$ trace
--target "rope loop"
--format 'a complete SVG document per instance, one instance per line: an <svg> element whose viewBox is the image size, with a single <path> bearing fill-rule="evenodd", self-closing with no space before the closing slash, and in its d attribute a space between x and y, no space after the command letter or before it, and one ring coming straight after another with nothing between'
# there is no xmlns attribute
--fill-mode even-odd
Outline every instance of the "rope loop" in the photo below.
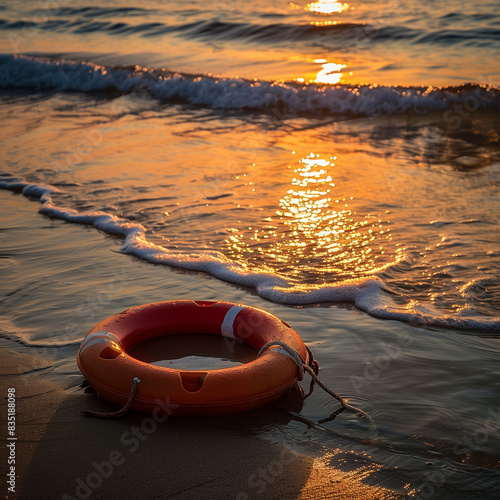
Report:
<svg viewBox="0 0 500 500"><path fill-rule="evenodd" d="M135 397L140 380L139 378L135 377L132 382L131 390L127 401L123 407L119 410L114 412L97 412L89 410L85 410L81 412L82 415L95 417L100 418L106 418L108 419L119 418L123 416L127 413L130 408Z"/></svg>
<svg viewBox="0 0 500 500"><path fill-rule="evenodd" d="M348 409L361 416L366 418L374 425L375 425L374 421L367 413L360 409L347 403L347 401L321 381L318 376L319 370L319 363L315 360L311 351L307 348L309 356L309 364L304 363L301 357L294 349L284 342L276 340L265 344L260 350L257 357L261 355L269 348L273 346L279 346L286 350L297 364L301 375L300 379L301 381L304 375L304 370L308 372L314 382L319 385L322 389L336 399L341 404L343 409Z"/></svg>
<svg viewBox="0 0 500 500"><path fill-rule="evenodd" d="M300 380L302 380L304 376L304 368L305 364L300 355L292 348L287 344L283 342L278 340L274 340L269 342L262 347L258 353L257 357L259 357L269 348L274 346L278 346L284 349L296 363L299 369L300 375Z"/></svg>

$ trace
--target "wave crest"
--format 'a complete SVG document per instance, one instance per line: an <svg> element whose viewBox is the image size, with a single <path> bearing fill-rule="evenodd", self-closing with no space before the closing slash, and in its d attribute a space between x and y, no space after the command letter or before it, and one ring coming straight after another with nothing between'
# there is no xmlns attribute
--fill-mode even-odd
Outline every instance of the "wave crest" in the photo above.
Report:
<svg viewBox="0 0 500 500"><path fill-rule="evenodd" d="M293 114L343 116L372 116L408 113L420 114L433 111L446 111L456 105L469 106L472 99L476 108L500 108L500 90L493 87L475 85L441 88L410 87L329 85L249 81L242 79L219 78L206 75L187 75L169 72L162 69L129 68L98 65L93 63L9 55L0 57L0 89L32 89L36 91L74 91L86 93L106 91L115 94L127 93L136 90L146 90L156 98L169 102L183 102L191 105L223 110L248 110L262 112L279 109L282 115Z"/></svg>

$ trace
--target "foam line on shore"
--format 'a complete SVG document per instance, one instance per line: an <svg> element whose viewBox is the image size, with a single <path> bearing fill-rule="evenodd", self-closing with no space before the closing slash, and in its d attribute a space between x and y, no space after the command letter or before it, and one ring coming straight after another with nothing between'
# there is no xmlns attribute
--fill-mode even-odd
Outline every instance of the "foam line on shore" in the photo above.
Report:
<svg viewBox="0 0 500 500"><path fill-rule="evenodd" d="M359 309L377 318L406 322L427 327L450 328L468 331L475 330L500 331L500 319L476 316L463 317L459 316L441 315L412 304L407 307L396 307L384 290L383 282L376 276L343 281L338 283L317 285L292 285L283 277L269 272L248 270L243 264L231 260L219 252L175 252L149 241L146 236L146 229L143 225L100 211L78 212L70 208L60 207L54 203L53 198L60 190L52 186L44 184L31 184L17 178L3 176L0 180L0 188L22 193L23 195L40 199L42 206L38 211L47 216L73 223L90 225L109 234L120 236L125 239L120 251L151 263L175 267L197 272L205 272L216 278L230 283L255 289L259 296L272 302L298 306L330 302L351 302Z"/></svg>

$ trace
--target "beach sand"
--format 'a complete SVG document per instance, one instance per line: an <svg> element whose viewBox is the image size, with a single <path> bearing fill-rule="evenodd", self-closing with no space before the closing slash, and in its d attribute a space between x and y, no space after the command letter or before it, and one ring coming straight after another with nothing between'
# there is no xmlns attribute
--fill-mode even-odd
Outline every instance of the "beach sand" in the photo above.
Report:
<svg viewBox="0 0 500 500"><path fill-rule="evenodd" d="M10 376L2 381L6 386L18 388L17 417L18 437L16 452L18 463L17 498L27 499L44 498L112 498L125 497L137 499L166 498L199 499L220 499L273 498L277 499L398 498L386 490L364 484L351 474L329 467L325 460L297 453L279 444L274 444L258 438L258 420L272 426L285 418L272 408L246 414L218 417L169 418L164 422L156 422L149 416L132 413L120 420L104 420L80 416L80 410L87 408L105 410L110 408L106 403L83 393L69 393L36 375Z"/></svg>
<svg viewBox="0 0 500 500"><path fill-rule="evenodd" d="M267 498L274 499L399 498L395 492L364 482L374 467L358 467L355 454L340 468L332 465L332 458L342 450L329 449L322 453L304 454L269 439L269 428L279 429L290 421L289 416L273 407L240 414L218 417L169 418L161 423L146 415L130 413L120 420L103 420L79 415L85 409L104 411L114 409L87 386L76 366L76 346L52 348L46 346L43 339L52 340L49 332L61 332L74 316L85 334L95 321L94 315L104 317L106 312L87 308L85 317L77 306L91 293L90 282L96 279L93 290L102 290L112 277L114 270L130 266L131 258L109 251L118 248L121 241L107 238L109 244L103 245L104 236L88 228L45 219L47 224L40 224L37 206L20 196L0 191L2 206L9 206L12 214L6 226L5 250L17 249L3 266L4 288L28 291L30 282L48 276L61 285L62 293L57 292L48 285L24 298L31 314L16 316L14 304L4 300L4 334L0 337L1 375L1 416L6 421L7 389L13 386L16 392L16 495L7 498L31 499L50 498L126 498L232 499ZM139 278L128 277L128 285L100 305L112 312L121 309L123 305L176 297L176 285L182 284L182 299L204 286L205 298L225 291L236 302L246 292L216 281L204 275L165 270L158 274L158 268L134 259L133 263L144 281L149 281L151 292L144 290L140 298L136 297ZM2 475L7 462L5 433L2 433ZM41 347L26 344L26 333L36 326L39 333L29 338ZM78 279L74 277L77 261L83 274L87 268L93 271ZM5 335L6 321L20 325L17 330ZM39 277L33 277L42 249L45 256L38 265ZM54 340L68 340L63 335Z"/></svg>

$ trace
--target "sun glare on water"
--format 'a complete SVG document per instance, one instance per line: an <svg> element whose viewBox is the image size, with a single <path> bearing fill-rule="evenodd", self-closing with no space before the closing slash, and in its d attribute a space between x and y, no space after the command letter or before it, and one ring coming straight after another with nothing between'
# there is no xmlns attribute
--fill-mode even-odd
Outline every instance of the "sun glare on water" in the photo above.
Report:
<svg viewBox="0 0 500 500"><path fill-rule="evenodd" d="M342 69L346 68L346 65L342 64L332 63L328 63L326 59L315 59L313 62L321 64L322 69L313 77L309 77L307 80L307 83L330 84L336 84L341 82L343 76ZM295 80L300 83L305 83L307 78L302 77L299 77Z"/></svg>
<svg viewBox="0 0 500 500"><path fill-rule="evenodd" d="M265 225L254 227L249 231L235 231L226 241L231 257L293 277L300 282L314 283L335 275L338 279L358 277L374 272L381 268L381 261L385 260L385 244L391 239L390 230L372 215L363 216L350 206L356 203L352 196L335 197L335 163L336 157L311 153L299 161L293 172L289 188L279 198L274 216L266 219Z"/></svg>
<svg viewBox="0 0 500 500"><path fill-rule="evenodd" d="M350 6L346 3L329 0L320 0L315 2L307 4L306 10L323 14L339 13L344 11Z"/></svg>
<svg viewBox="0 0 500 500"><path fill-rule="evenodd" d="M319 71L314 81L317 83L335 84L340 82L342 77L340 70L347 66L342 64L326 63L322 65L323 70Z"/></svg>

